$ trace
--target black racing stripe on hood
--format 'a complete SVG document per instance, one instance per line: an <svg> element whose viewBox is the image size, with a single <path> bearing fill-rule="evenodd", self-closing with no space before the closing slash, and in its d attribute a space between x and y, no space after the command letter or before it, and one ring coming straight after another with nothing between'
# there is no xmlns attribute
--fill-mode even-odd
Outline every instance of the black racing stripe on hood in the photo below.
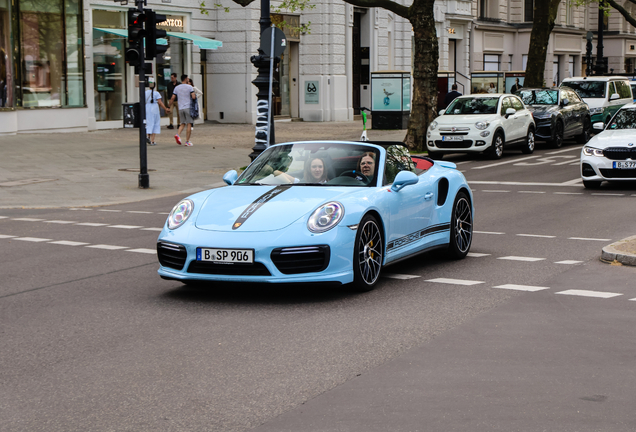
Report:
<svg viewBox="0 0 636 432"><path fill-rule="evenodd" d="M232 230L235 230L242 226L245 221L258 210L261 206L291 187L291 185L280 185L262 195L247 207L235 222L232 226Z"/></svg>

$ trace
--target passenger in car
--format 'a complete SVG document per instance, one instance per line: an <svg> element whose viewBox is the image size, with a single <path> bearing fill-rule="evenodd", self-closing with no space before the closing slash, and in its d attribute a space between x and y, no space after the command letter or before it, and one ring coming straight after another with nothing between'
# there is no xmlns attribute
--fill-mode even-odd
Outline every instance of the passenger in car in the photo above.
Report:
<svg viewBox="0 0 636 432"><path fill-rule="evenodd" d="M310 157L305 164L303 179L296 178L286 173L277 170L273 172L274 176L280 177L291 183L316 183L325 184L329 179L327 165L324 159L317 157Z"/></svg>
<svg viewBox="0 0 636 432"><path fill-rule="evenodd" d="M376 159L375 161L376 156L374 152L365 152L359 159L356 172L360 173L370 179L374 176L375 171Z"/></svg>

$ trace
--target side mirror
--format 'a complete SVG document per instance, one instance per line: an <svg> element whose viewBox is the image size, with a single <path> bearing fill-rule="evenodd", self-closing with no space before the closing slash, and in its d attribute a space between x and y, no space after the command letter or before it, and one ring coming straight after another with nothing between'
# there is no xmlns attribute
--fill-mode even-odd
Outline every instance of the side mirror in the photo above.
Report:
<svg viewBox="0 0 636 432"><path fill-rule="evenodd" d="M610 96L610 101L616 100L620 98L619 94L617 93L615 93Z"/></svg>
<svg viewBox="0 0 636 432"><path fill-rule="evenodd" d="M445 110L443 110L443 109L439 111L439 114L440 116L444 114Z"/></svg>
<svg viewBox="0 0 636 432"><path fill-rule="evenodd" d="M593 129L598 131L602 131L604 128L604 123L602 122L597 122L593 124Z"/></svg>
<svg viewBox="0 0 636 432"><path fill-rule="evenodd" d="M229 170L223 177L224 182L229 185L233 185L236 181L238 177L238 174L236 170Z"/></svg>
<svg viewBox="0 0 636 432"><path fill-rule="evenodd" d="M508 118L508 116L516 114L516 110L513 108L508 108L505 113L505 117Z"/></svg>
<svg viewBox="0 0 636 432"><path fill-rule="evenodd" d="M391 190L397 192L407 185L418 184L419 178L415 173L408 171L402 171L397 174L391 187Z"/></svg>
<svg viewBox="0 0 636 432"><path fill-rule="evenodd" d="M562 100L562 106L567 106L569 103L569 99L566 98Z"/></svg>

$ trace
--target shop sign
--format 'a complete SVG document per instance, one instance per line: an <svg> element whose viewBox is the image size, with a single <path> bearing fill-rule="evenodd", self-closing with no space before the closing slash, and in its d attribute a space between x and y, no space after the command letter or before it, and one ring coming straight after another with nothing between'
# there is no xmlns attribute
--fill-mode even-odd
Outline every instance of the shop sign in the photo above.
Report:
<svg viewBox="0 0 636 432"><path fill-rule="evenodd" d="M157 28L168 31L181 32L185 31L184 30L183 16L173 16L167 15L166 20L160 23L157 23Z"/></svg>
<svg viewBox="0 0 636 432"><path fill-rule="evenodd" d="M319 104L319 81L305 81L305 104Z"/></svg>
<svg viewBox="0 0 636 432"><path fill-rule="evenodd" d="M282 29L288 41L296 42L300 42L300 34L299 30L300 26L300 17L295 15L274 14L270 14L270 18L273 24ZM282 24L284 21L284 25Z"/></svg>

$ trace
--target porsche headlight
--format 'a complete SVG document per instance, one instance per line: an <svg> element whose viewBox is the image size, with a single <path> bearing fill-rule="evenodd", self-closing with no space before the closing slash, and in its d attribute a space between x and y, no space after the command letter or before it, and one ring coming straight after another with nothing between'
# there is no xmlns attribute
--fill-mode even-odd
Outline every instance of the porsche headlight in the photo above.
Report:
<svg viewBox="0 0 636 432"><path fill-rule="evenodd" d="M168 217L168 228L172 230L177 228L184 224L190 216L194 208L194 203L188 199L184 199L175 206L170 213Z"/></svg>
<svg viewBox="0 0 636 432"><path fill-rule="evenodd" d="M307 226L310 231L316 233L323 233L335 227L342 219L344 215L344 206L338 202L331 202L321 206L313 212L308 221Z"/></svg>
<svg viewBox="0 0 636 432"><path fill-rule="evenodd" d="M431 124L430 122L430 127L429 125L430 130L435 130L438 125L439 124L435 121L434 120Z"/></svg>
<svg viewBox="0 0 636 432"><path fill-rule="evenodd" d="M601 107L598 107L594 108L590 108L590 113L591 115L600 114L603 112L603 108Z"/></svg>
<svg viewBox="0 0 636 432"><path fill-rule="evenodd" d="M585 146L583 149L583 154L587 156L592 156L603 157L604 155L603 150L594 148L593 147Z"/></svg>
<svg viewBox="0 0 636 432"><path fill-rule="evenodd" d="M475 123L475 127L480 130L483 130L489 127L490 123L486 121L482 121Z"/></svg>

